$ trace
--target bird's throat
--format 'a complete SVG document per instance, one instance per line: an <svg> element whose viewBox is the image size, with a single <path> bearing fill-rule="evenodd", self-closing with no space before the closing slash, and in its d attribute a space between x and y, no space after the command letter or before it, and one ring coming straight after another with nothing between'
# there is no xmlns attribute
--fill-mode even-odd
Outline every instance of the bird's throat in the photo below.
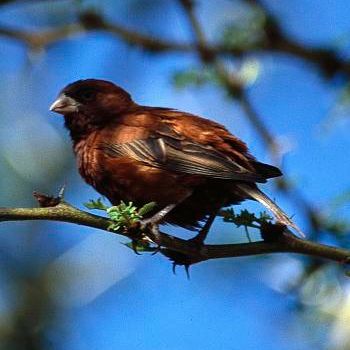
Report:
<svg viewBox="0 0 350 350"><path fill-rule="evenodd" d="M84 115L79 113L75 113L64 116L65 122L65 127L69 130L73 143L76 144L83 139L87 138L90 134L99 128L99 126Z"/></svg>

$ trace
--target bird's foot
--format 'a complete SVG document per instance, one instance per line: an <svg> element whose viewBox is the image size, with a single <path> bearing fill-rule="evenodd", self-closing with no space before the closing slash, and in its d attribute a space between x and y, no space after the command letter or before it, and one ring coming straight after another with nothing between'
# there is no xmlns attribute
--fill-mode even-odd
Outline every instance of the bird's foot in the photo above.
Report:
<svg viewBox="0 0 350 350"><path fill-rule="evenodd" d="M140 252L148 252L152 251L154 254L159 251L159 247L154 238L155 234L159 234L158 228L151 223L142 221L139 221L132 224L132 225L125 229L125 233L131 240L131 244L127 244L137 255L141 255ZM157 246L153 249L153 245Z"/></svg>
<svg viewBox="0 0 350 350"><path fill-rule="evenodd" d="M144 233L146 236L151 235L152 238L158 241L160 237L159 227L159 223L158 222L153 220L153 217L149 219L140 220L140 231Z"/></svg>
<svg viewBox="0 0 350 350"><path fill-rule="evenodd" d="M135 254L138 255L142 255L139 252L138 248L139 246L139 240L135 239L132 239L131 243L131 247Z"/></svg>
<svg viewBox="0 0 350 350"><path fill-rule="evenodd" d="M153 253L154 254L158 253L161 249L160 240L161 242L161 237L159 229L159 225L164 219L167 214L177 206L173 203L168 205L159 211L151 217L140 221L135 225L134 229L138 230L139 232L149 239L149 241L156 245L156 247Z"/></svg>
<svg viewBox="0 0 350 350"><path fill-rule="evenodd" d="M160 251L160 245L156 243L146 235L142 233L136 236L132 236L130 244L126 244L134 251L135 254L140 255L141 255L140 252L151 252L153 256L154 255Z"/></svg>
<svg viewBox="0 0 350 350"><path fill-rule="evenodd" d="M147 220L142 220L135 223L127 229L127 233L131 240L131 246L129 245L137 255L142 255L139 253L145 251L152 252L152 256L160 251L159 239L160 235L159 231L159 227L157 223L153 223L151 219L145 219Z"/></svg>

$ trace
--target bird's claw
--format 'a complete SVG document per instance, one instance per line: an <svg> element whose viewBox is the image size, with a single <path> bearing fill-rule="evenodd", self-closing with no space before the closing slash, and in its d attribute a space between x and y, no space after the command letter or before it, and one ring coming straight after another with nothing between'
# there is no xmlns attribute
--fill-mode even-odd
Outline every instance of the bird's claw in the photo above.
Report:
<svg viewBox="0 0 350 350"><path fill-rule="evenodd" d="M153 221L154 220L146 219L140 221L140 231L145 233L145 234L147 237L150 233L152 236L152 238L156 238L151 240L153 241L158 241L160 236L159 231L159 227L158 223Z"/></svg>
<svg viewBox="0 0 350 350"><path fill-rule="evenodd" d="M136 223L128 229L128 234L131 239L131 247L135 253L135 254L140 255L139 251L139 247L142 246L146 248L146 251L152 251L152 255L156 254L161 250L161 246L150 237L150 233L154 233L153 234L156 238L159 233L158 225L152 223L144 221L140 221ZM155 246L154 250L153 248L148 250L147 248L150 248L150 244Z"/></svg>
<svg viewBox="0 0 350 350"><path fill-rule="evenodd" d="M138 240L134 239L133 239L131 243L132 250L133 250L136 255L141 255L138 251Z"/></svg>
<svg viewBox="0 0 350 350"><path fill-rule="evenodd" d="M152 256L155 255L160 252L162 247L158 244L157 245L153 253L151 254Z"/></svg>

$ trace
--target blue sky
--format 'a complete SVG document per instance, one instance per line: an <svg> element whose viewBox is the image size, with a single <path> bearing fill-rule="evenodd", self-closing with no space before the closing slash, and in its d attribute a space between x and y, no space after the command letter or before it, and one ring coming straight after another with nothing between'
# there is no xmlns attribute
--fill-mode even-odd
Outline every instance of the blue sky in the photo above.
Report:
<svg viewBox="0 0 350 350"><path fill-rule="evenodd" d="M55 349L97 349L123 348L141 349L257 349L282 350L326 348L328 327L321 333L318 323L305 324L293 307L293 298L271 288L271 278L279 279L284 276L274 275L271 266L281 265L286 256L229 259L206 262L192 268L190 282L180 267L176 276L172 275L170 263L160 256L137 256L121 244L126 240L117 236L67 224L49 223L3 223L1 227L0 259L4 265L9 257L17 262L19 268L45 272L61 283L52 287L54 303L61 309L60 323L50 332L50 340ZM63 183L67 183L67 200L80 208L89 198L96 198L97 194L82 181L76 171L69 139L61 118L48 112L48 107L63 86L77 79L95 77L111 80L129 90L137 102L148 105L171 106L219 121L248 143L254 155L263 161L270 161L266 150L246 120L240 108L214 86L178 90L171 84L174 71L197 65L196 56L175 54L153 55L128 46L101 32L54 43L47 51L33 55L29 62L26 49L20 44L0 37L1 104L0 153L4 165L0 169L2 196L0 206L26 206L35 205L30 193L34 190L52 193ZM298 184L307 198L322 208L331 198L349 189L349 124L337 124L327 133L320 132L320 128L335 104L338 91L336 82L325 82L313 68L286 56L256 56L262 66L257 82L249 88L249 96L271 130L292 146L283 161L285 170ZM285 30L302 42L312 45L339 45L339 40L349 33L350 8L347 1L271 1L264 1L283 21ZM140 7L137 0L115 2L106 0L100 2L104 12L110 18L149 34L181 40L191 39L187 22L175 1L151 1ZM16 27L33 28L66 21L73 17L74 9L67 0L49 5L50 16L46 15L48 6L40 2L34 6L21 3L1 7L0 23ZM199 2L198 12L210 39L214 40L223 24L243 11L236 1ZM241 232L217 220L210 241L229 242L246 239ZM273 186L267 185L263 187L292 215L302 228L305 224L299 208L275 191ZM0 271L0 280L9 281L0 291L0 308L7 310L16 301L11 294L11 278ZM286 275L293 277L293 266L299 266L301 257L289 257ZM342 207L337 215L350 216L350 207ZM171 233L179 233L177 228L168 228ZM345 55L349 44L345 42L343 49ZM247 203L248 208L260 208Z"/></svg>

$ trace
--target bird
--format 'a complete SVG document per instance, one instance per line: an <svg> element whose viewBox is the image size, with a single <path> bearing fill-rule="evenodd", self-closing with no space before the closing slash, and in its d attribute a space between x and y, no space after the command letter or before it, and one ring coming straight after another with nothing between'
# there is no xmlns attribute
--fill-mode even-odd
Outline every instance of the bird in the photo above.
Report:
<svg viewBox="0 0 350 350"><path fill-rule="evenodd" d="M258 201L273 214L277 222L290 227L301 233L300 229L278 205L258 188L257 184L264 183L269 179L281 176L282 172L274 166L260 162L250 153L246 144L227 130L223 125L211 120L172 108L143 106L136 103L128 92L109 81L97 79L77 80L63 88L49 110L63 115L65 126L70 134L79 172L84 180L114 205L118 205L121 200L133 202L138 208L149 202L154 202L158 205L147 220L152 224L172 224L198 233L192 239L199 244L203 243L216 216L222 208L238 204L247 199Z"/></svg>

